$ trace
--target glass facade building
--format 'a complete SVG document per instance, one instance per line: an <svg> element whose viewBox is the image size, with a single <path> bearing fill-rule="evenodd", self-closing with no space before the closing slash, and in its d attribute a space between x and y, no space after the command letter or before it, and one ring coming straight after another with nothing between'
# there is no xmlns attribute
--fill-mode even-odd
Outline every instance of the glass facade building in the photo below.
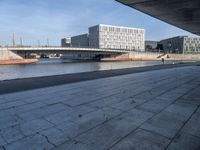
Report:
<svg viewBox="0 0 200 150"><path fill-rule="evenodd" d="M200 53L200 38L198 37L179 36L171 38L163 40L162 40L157 44L162 45L162 49L166 52L171 53Z"/></svg>

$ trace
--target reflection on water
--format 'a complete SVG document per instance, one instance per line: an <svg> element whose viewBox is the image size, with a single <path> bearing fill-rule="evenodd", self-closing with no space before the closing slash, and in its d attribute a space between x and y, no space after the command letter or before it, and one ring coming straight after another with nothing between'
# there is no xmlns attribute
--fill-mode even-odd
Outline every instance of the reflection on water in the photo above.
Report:
<svg viewBox="0 0 200 150"><path fill-rule="evenodd" d="M156 65L161 64L161 62L151 61L135 61L115 62L73 62L69 60L64 61L60 59L42 59L36 64L16 65L4 65L0 66L0 80L5 80L21 78L35 77L42 76L56 75L61 74L65 74L82 72L86 72L102 70L107 70L125 68ZM173 63L171 62L165 62L168 63Z"/></svg>

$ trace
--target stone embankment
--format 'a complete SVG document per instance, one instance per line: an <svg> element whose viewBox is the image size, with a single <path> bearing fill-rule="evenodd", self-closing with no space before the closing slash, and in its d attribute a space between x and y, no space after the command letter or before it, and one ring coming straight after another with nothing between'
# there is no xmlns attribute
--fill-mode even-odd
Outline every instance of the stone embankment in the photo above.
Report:
<svg viewBox="0 0 200 150"><path fill-rule="evenodd" d="M176 60L191 61L199 61L200 59L200 54L167 54L164 56L162 57L165 58L169 60Z"/></svg>
<svg viewBox="0 0 200 150"><path fill-rule="evenodd" d="M21 60L24 59L20 56L11 51L7 50L3 49L5 50L0 50L0 60Z"/></svg>
<svg viewBox="0 0 200 150"><path fill-rule="evenodd" d="M131 52L133 53L125 54L108 58L104 58L101 60L106 61L160 61L163 57L165 60L178 61L199 61L200 59L200 54L167 54L159 53L137 52Z"/></svg>
<svg viewBox="0 0 200 150"><path fill-rule="evenodd" d="M20 64L24 64L35 63L39 60L35 59L22 59L24 58L20 56L11 51L7 50L0 50L0 65L7 65Z"/></svg>
<svg viewBox="0 0 200 150"><path fill-rule="evenodd" d="M15 59L11 60L0 60L0 65L8 65L21 64L30 64L35 63L39 60L35 59L19 59L13 60Z"/></svg>

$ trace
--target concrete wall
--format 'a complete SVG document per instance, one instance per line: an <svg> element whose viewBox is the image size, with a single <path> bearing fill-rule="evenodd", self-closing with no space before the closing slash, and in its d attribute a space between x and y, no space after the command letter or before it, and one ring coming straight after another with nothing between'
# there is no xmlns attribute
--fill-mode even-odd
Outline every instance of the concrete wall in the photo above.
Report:
<svg viewBox="0 0 200 150"><path fill-rule="evenodd" d="M133 52L129 54L129 58L133 60L161 60L159 59L163 58L167 60L181 60L185 61L183 60L188 61L200 61L200 54L165 54L165 55L162 53L149 53L151 52L147 53L149 52L144 53L140 52L141 53L135 52Z"/></svg>
<svg viewBox="0 0 200 150"><path fill-rule="evenodd" d="M146 52L130 52L132 53L125 54L114 56L113 56L106 58L101 59L101 60L112 61L119 61L117 60L121 61L119 60L123 61L124 60L129 61L133 60L131 61L138 61L142 60L147 61L151 61L160 60L163 55L163 53L152 53L148 52L150 53Z"/></svg>
<svg viewBox="0 0 200 150"><path fill-rule="evenodd" d="M5 50L1 49L0 50L0 60L10 60L23 59L22 57L18 55L11 51L7 50L3 49Z"/></svg>
<svg viewBox="0 0 200 150"><path fill-rule="evenodd" d="M146 52L132 52L129 54L129 58L133 60L155 60L160 59L160 57L164 54L162 53L152 53L148 52L150 53Z"/></svg>
<svg viewBox="0 0 200 150"><path fill-rule="evenodd" d="M200 61L200 54L168 54L169 58L168 59L166 55L165 54L165 58L169 60L184 60L188 61L186 60L191 61Z"/></svg>

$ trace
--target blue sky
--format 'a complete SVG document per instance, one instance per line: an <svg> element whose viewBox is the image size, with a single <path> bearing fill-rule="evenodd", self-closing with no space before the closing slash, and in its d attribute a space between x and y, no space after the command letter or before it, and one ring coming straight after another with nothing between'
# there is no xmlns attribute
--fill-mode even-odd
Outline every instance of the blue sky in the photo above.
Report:
<svg viewBox="0 0 200 150"><path fill-rule="evenodd" d="M163 22L153 18L138 11L123 5L113 0L0 0L0 45L11 44L12 38L12 34L15 33L16 41L18 44L21 36L24 44L37 45L39 39L41 44L46 44L47 38L49 39L51 45L60 45L60 38L65 37L72 36L78 34L86 33L89 27L98 24L102 24L119 25L133 27L144 28L146 31L146 40L158 40L174 36L181 35L185 35L194 36L194 35Z"/></svg>

